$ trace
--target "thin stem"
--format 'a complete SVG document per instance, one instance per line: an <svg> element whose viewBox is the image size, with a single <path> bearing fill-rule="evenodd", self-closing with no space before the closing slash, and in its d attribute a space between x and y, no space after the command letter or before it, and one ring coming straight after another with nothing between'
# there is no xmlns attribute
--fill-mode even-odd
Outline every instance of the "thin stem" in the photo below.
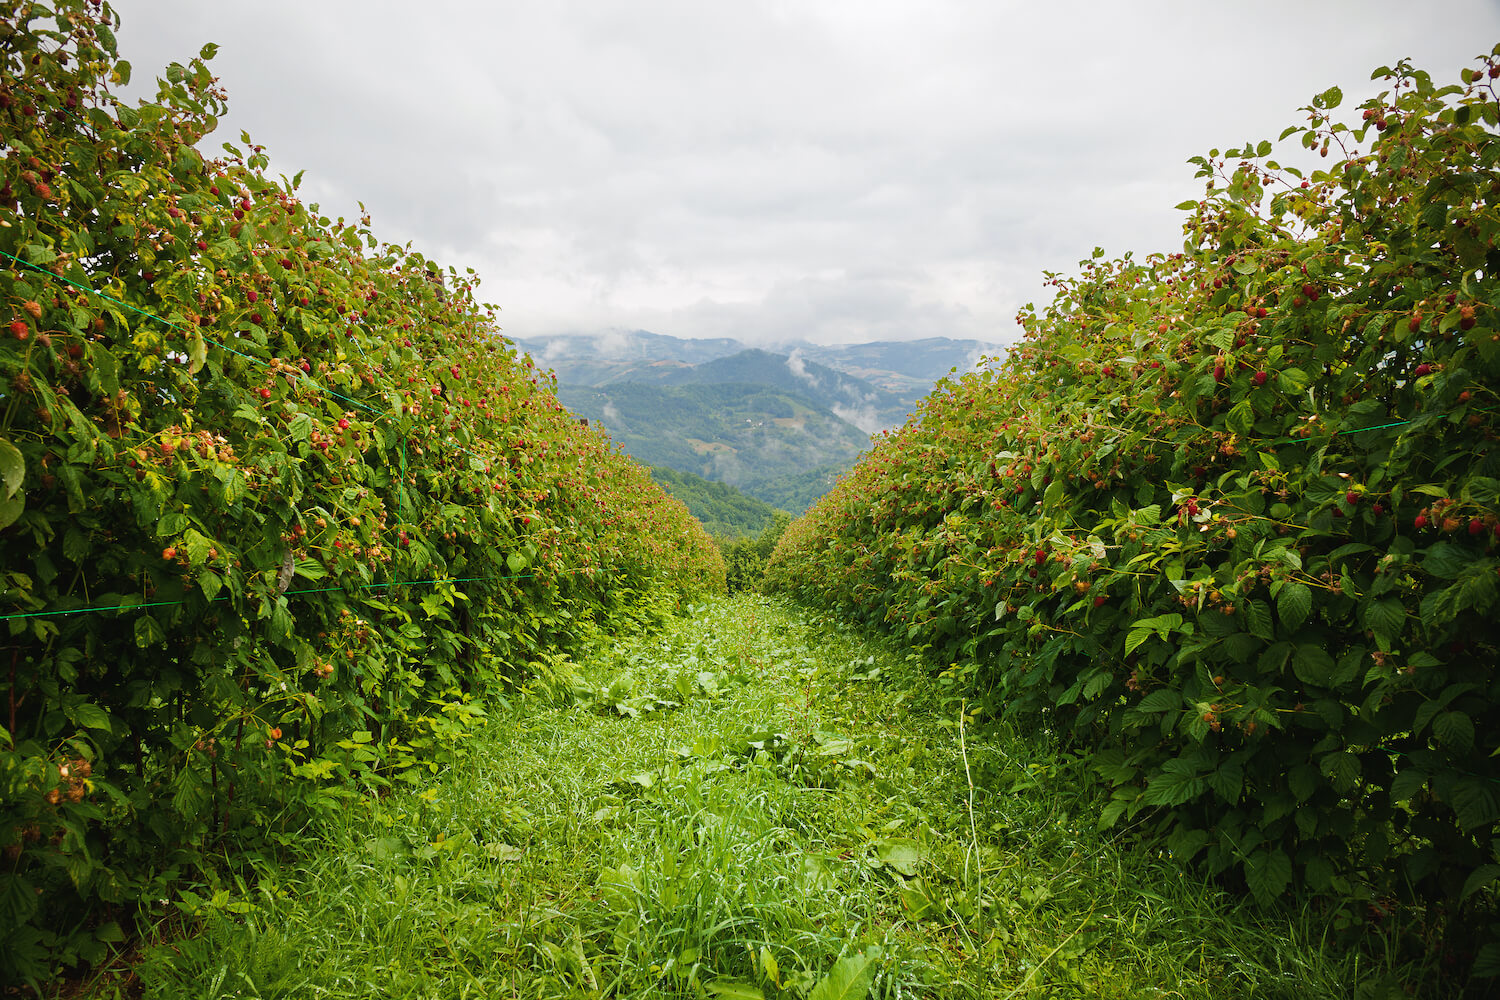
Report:
<svg viewBox="0 0 1500 1000"><path fill-rule="evenodd" d="M983 859L978 838L974 812L974 785L967 755L964 727L966 712L966 700L961 703L958 728L961 756L963 761L967 786L967 808L975 859L975 908L979 934L979 957L982 957L985 938L984 926L983 879Z"/></svg>

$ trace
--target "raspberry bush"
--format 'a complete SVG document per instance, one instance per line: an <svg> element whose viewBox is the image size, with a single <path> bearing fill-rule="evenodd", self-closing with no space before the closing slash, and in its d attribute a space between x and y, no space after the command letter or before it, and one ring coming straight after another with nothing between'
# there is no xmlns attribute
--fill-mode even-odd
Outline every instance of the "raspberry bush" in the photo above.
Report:
<svg viewBox="0 0 1500 1000"><path fill-rule="evenodd" d="M128 108L109 93L131 73L115 51L113 11L94 1L6 4L0 32L0 620L0 981L39 981L60 965L99 957L141 902L169 896L172 879L207 878L209 852L274 850L293 843L308 813L440 762L491 700L509 692L539 653L587 640L607 621L724 588L722 559L704 530L604 436L576 423L554 398L553 383L495 332L493 308L476 302L473 274L458 274L300 200L297 177L272 177L266 152L246 137L211 160L198 150L226 103L207 66L213 48L168 69L155 100Z"/></svg>
<svg viewBox="0 0 1500 1000"><path fill-rule="evenodd" d="M841 484L786 532L767 569L771 587L841 609L927 648L958 690L997 717L1030 720L1088 755L1113 790L1102 823L1129 820L1165 835L1169 848L1271 900L1298 883L1347 900L1438 900L1437 920L1493 900L1500 841L1500 687L1494 670L1500 650L1500 318L1498 55L1489 55L1447 87L1405 63L1375 72L1386 88L1342 123L1337 88L1318 96L1281 140L1300 139L1299 168L1275 161L1270 141L1194 159L1205 194L1186 205L1184 252L1108 261L1098 250L1076 277L1048 276L1054 303L1019 315L1027 336L1003 360L940 386L905 427L884 437ZM1476 968L1500 972L1493 945Z"/></svg>

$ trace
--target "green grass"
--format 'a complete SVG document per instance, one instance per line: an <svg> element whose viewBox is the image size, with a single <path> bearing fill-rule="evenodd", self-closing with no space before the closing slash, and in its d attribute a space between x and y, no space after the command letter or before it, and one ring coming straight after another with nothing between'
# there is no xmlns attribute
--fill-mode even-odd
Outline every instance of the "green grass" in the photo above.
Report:
<svg viewBox="0 0 1500 1000"><path fill-rule="evenodd" d="M462 761L425 790L368 802L309 832L302 860L227 887L192 917L162 925L159 938L91 984L92 996L417 998L622 996L827 997L1381 997L1397 972L1419 985L1427 969L1389 969L1390 962L1331 944L1329 920L1307 909L1267 910L1213 887L1154 852L1124 847L1095 831L1096 800L1082 769L1008 734L960 732L958 712L940 711L941 693L904 654L751 594L719 602L656 637L630 639L582 664L555 663L513 710L493 715Z"/></svg>

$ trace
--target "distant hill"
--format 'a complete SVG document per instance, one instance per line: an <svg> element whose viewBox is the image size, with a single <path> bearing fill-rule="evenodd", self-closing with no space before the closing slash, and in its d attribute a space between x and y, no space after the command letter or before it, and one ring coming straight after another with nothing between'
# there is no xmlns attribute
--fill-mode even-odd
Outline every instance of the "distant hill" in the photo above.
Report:
<svg viewBox="0 0 1500 1000"><path fill-rule="evenodd" d="M666 384L711 384L734 383L766 385L804 397L868 433L903 424L910 408L902 398L855 376L848 375L815 362L802 360L795 352L789 356L750 348L730 356L692 366L661 370L659 377Z"/></svg>
<svg viewBox="0 0 1500 1000"><path fill-rule="evenodd" d="M684 503L692 514L716 537L739 538L758 538L773 522L777 508L763 500L745 494L726 483L713 481L691 473L664 467L654 467L649 470L652 477L673 496Z"/></svg>
<svg viewBox="0 0 1500 1000"><path fill-rule="evenodd" d="M961 373L972 369L980 356L1003 354L1002 346L971 340L954 340L947 338L929 338L920 340L899 342L877 342L853 345L825 346L806 344L788 345L801 351L804 357L865 380L912 402L928 394L934 383L955 368Z"/></svg>
<svg viewBox="0 0 1500 1000"><path fill-rule="evenodd" d="M848 469L856 456L869 446L869 436L806 397L770 386L733 383L673 386L621 383L603 387L559 386L558 399L573 412L602 424L633 458L645 465L671 467L728 484L797 514L801 509L782 503L782 493L763 495L758 486L826 466Z"/></svg>
<svg viewBox="0 0 1500 1000"><path fill-rule="evenodd" d="M696 366L727 359L753 349L734 339L691 340L639 331L632 332L545 338L516 341L521 349L528 352L542 365L553 369L563 384L598 386L623 381L650 382L679 379L684 365ZM759 351L806 365L812 363L861 380L899 399L904 413L931 390L932 384L954 368L969 370L980 355L1001 353L1000 346L972 340L929 338L914 341L825 346L793 340L778 343L773 351ZM895 409L892 405L878 404L876 409Z"/></svg>
<svg viewBox="0 0 1500 1000"><path fill-rule="evenodd" d="M574 412L601 423L637 461L729 484L754 498L798 515L827 490L868 445L871 432L900 425L933 383L954 368L968 370L981 353L999 349L979 342L935 338L913 341L825 347L791 340L774 351L752 348L734 339L692 340L639 331L520 340L517 346L557 374L560 400Z"/></svg>

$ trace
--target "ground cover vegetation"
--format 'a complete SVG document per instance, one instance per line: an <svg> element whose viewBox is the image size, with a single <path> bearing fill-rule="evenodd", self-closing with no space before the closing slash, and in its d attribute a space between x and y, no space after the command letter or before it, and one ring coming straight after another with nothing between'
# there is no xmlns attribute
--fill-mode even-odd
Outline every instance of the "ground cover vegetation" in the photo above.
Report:
<svg viewBox="0 0 1500 1000"><path fill-rule="evenodd" d="M180 893L159 937L78 985L77 994L100 997L580 997L841 998L1148 997L1397 997L1437 976L1440 954L1400 967L1395 943L1418 930L1396 917L1382 927L1375 955L1330 946L1329 916L1308 907L1255 904L1158 853L1128 848L1093 822L1107 788L1080 757L1058 753L1001 725L976 734L951 678L933 679L914 653L784 602L750 594L710 601L659 631L539 665L525 693L493 711L440 776L314 819L295 865L258 864L253 875Z"/></svg>
<svg viewBox="0 0 1500 1000"><path fill-rule="evenodd" d="M1391 912L1420 914L1428 941L1444 940L1459 979L1500 974L1495 886L1500 872L1500 688L1495 669L1500 652L1500 447L1499 144L1496 140L1498 56L1488 55L1444 87L1405 62L1375 71L1382 90L1342 121L1337 87L1317 96L1281 138L1300 167L1275 161L1269 140L1194 158L1205 194L1186 204L1184 252L1110 261L1098 250L1076 277L1047 276L1057 295L1047 308L1021 311L1026 337L1002 361L941 385L907 426L886 436L830 494L787 530L766 571L769 587L882 626L927 651L987 717L1028 725L1084 756L1113 790L1101 822L1163 837L1169 852L1268 903L1305 890L1374 927Z"/></svg>
<svg viewBox="0 0 1500 1000"><path fill-rule="evenodd" d="M470 275L446 271L409 249L378 242L367 223L328 219L296 195L300 176L273 178L265 151L245 137L209 158L198 149L226 102L201 55L168 68L155 100L127 108L109 93L131 73L115 51L113 12L98 2L4 3L0 43L0 620L0 983L40 982L59 968L96 959L128 931L132 916L225 854L242 860L298 847L307 818L438 766L493 701L522 680L526 662L589 638L617 617L650 617L723 585L722 557L701 526L603 435L578 424L555 399L553 384L501 339Z"/></svg>
<svg viewBox="0 0 1500 1000"><path fill-rule="evenodd" d="M726 584L729 593L760 590L763 582L766 563L785 530L792 521L792 515L784 511L776 511L772 520L758 536L753 538L738 538L716 537L725 564Z"/></svg>

